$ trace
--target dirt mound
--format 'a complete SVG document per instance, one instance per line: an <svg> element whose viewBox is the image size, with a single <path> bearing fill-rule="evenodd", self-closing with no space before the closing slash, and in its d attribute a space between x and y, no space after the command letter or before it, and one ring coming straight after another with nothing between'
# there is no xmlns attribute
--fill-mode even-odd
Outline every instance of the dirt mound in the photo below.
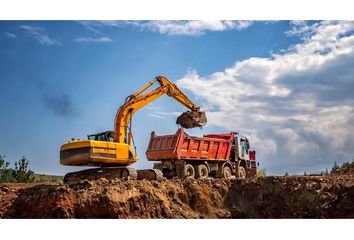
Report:
<svg viewBox="0 0 354 240"><path fill-rule="evenodd" d="M25 188L13 187L9 185L0 185L0 217L5 218L354 218L354 178L350 175L343 176L315 177L268 177L240 180L209 179L205 180L162 180L158 181L136 180L113 180L83 181L73 185L59 184L30 186Z"/></svg>
<svg viewBox="0 0 354 240"><path fill-rule="evenodd" d="M35 186L37 184L26 184L12 183L10 184L0 184L0 218L4 216L7 211L11 206L20 193L23 189Z"/></svg>
<svg viewBox="0 0 354 240"><path fill-rule="evenodd" d="M233 183L225 199L225 207L230 210L232 217L237 218L354 218L354 180L352 176L346 176L344 177L268 177L246 181L242 181L238 180Z"/></svg>
<svg viewBox="0 0 354 240"><path fill-rule="evenodd" d="M100 179L99 181L85 181L71 185L44 185L27 188L19 192L18 196L2 217L7 218L201 218L205 217L218 218L229 217L229 212L223 208L222 200L226 190L228 189L227 182L219 183L220 187L213 187L214 181L173 180L169 181L125 180L119 180L109 181Z"/></svg>

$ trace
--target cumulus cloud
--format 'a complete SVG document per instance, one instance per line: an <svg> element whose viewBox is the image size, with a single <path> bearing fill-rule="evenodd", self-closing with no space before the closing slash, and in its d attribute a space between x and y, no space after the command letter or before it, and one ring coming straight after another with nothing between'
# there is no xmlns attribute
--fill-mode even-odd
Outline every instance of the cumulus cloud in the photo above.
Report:
<svg viewBox="0 0 354 240"><path fill-rule="evenodd" d="M176 20L172 21L158 20L156 21L80 21L79 23L89 30L97 34L102 34L102 32L97 29L104 27L118 27L131 26L139 28L144 30L148 30L153 32L157 32L161 34L174 35L185 35L196 36L201 35L208 31L220 31L237 30L241 30L245 29L249 27L253 24L253 21L248 21L242 20L238 21L220 20L204 20L182 21Z"/></svg>
<svg viewBox="0 0 354 240"><path fill-rule="evenodd" d="M12 38L16 38L17 37L16 34L8 32L3 33L8 37Z"/></svg>
<svg viewBox="0 0 354 240"><path fill-rule="evenodd" d="M35 39L43 45L49 45L47 46L57 45L61 45L61 43L57 40L48 36L46 33L46 29L41 27L35 26L22 25L18 28L20 28L26 31L27 32Z"/></svg>
<svg viewBox="0 0 354 240"><path fill-rule="evenodd" d="M253 57L236 63L222 72L217 72L208 76L201 76L195 71L190 72L176 82L180 87L189 90L205 102L205 106L210 110L208 115L209 124L217 125L228 130L238 130L250 136L258 152L258 159L271 173L282 174L286 171L294 173L317 171L332 165L334 160L341 161L351 161L354 156L352 148L354 141L354 77L354 22L346 21L323 21L310 24L306 22L295 22L291 24L291 29L285 34L301 36L301 42L291 46L283 52L273 54L268 58Z"/></svg>
<svg viewBox="0 0 354 240"><path fill-rule="evenodd" d="M96 38L86 37L76 37L74 40L74 41L79 42L112 42L113 40L111 38L107 37L100 37Z"/></svg>

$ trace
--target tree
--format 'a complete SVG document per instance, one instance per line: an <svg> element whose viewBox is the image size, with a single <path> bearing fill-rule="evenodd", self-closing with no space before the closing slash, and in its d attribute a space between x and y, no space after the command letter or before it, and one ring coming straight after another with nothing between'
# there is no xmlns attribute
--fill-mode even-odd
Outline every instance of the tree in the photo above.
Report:
<svg viewBox="0 0 354 240"><path fill-rule="evenodd" d="M325 171L321 171L321 173L319 173L323 176L328 176L329 174L327 167Z"/></svg>
<svg viewBox="0 0 354 240"><path fill-rule="evenodd" d="M266 176L266 169L259 169L257 172L257 177L262 177Z"/></svg>
<svg viewBox="0 0 354 240"><path fill-rule="evenodd" d="M348 168L349 170L350 164L349 162L346 162L342 164L340 168L341 171L346 172L347 172Z"/></svg>
<svg viewBox="0 0 354 240"><path fill-rule="evenodd" d="M286 171L287 172L283 175L285 176L289 176L288 172Z"/></svg>
<svg viewBox="0 0 354 240"><path fill-rule="evenodd" d="M34 180L34 172L29 169L28 168L28 159L27 161L24 155L18 162L15 162L15 165L14 176L17 182L33 182Z"/></svg>
<svg viewBox="0 0 354 240"><path fill-rule="evenodd" d="M334 163L334 164L332 168L330 173L332 174L333 173L337 172L338 169L339 171L339 166L335 160Z"/></svg>
<svg viewBox="0 0 354 240"><path fill-rule="evenodd" d="M9 168L10 163L5 161L5 156L0 155L0 182L14 182L13 173L13 169Z"/></svg>

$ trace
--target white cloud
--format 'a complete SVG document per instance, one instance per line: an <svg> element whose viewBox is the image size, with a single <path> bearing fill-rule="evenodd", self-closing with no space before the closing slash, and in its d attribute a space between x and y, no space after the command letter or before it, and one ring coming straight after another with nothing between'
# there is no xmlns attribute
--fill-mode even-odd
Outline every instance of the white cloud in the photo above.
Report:
<svg viewBox="0 0 354 240"><path fill-rule="evenodd" d="M237 30L241 30L245 29L249 27L253 24L253 21L247 21L243 20L237 21L231 21L227 20L223 21L219 20L204 20L182 21L177 20L169 21L160 20L156 21L78 21L81 25L85 26L85 28L97 34L103 34L98 28L107 27L118 27L131 26L150 31L157 32L161 34L174 35L185 35L196 36L201 35L208 31L220 31Z"/></svg>
<svg viewBox="0 0 354 240"><path fill-rule="evenodd" d="M211 20L207 21L208 20L180 21L159 21L149 21L145 22L139 21L131 23L138 27L163 34L172 35L187 35L196 36L204 34L207 31L220 31L235 30L239 30L246 29L254 23L251 21L215 21Z"/></svg>
<svg viewBox="0 0 354 240"><path fill-rule="evenodd" d="M354 132L354 33L354 22L342 21L324 21L309 25L305 22L293 23L292 29L285 34L296 34L302 37L301 42L289 47L285 52L274 54L269 58L262 58L254 57L237 62L222 72L217 72L208 76L201 76L195 71L190 72L176 82L180 87L188 90L204 101L209 109L218 109L208 112L209 123L230 130L240 130L250 136L258 151L259 161L273 173L295 172L320 170L324 167L331 165L333 161L352 160L354 156L352 149Z"/></svg>
<svg viewBox="0 0 354 240"><path fill-rule="evenodd" d="M86 37L76 37L74 40L74 41L79 42L112 42L113 40L111 38L107 37L100 37L96 38Z"/></svg>
<svg viewBox="0 0 354 240"><path fill-rule="evenodd" d="M59 41L55 39L50 37L45 33L46 31L46 29L41 27L35 26L22 25L18 27L26 31L35 39L43 45L49 45L47 46L56 45L62 45Z"/></svg>
<svg viewBox="0 0 354 240"><path fill-rule="evenodd" d="M148 115L155 118L163 119L167 118L165 116L151 113Z"/></svg>
<svg viewBox="0 0 354 240"><path fill-rule="evenodd" d="M5 32L4 34L9 37L12 38L16 38L17 37L16 34L8 32Z"/></svg>

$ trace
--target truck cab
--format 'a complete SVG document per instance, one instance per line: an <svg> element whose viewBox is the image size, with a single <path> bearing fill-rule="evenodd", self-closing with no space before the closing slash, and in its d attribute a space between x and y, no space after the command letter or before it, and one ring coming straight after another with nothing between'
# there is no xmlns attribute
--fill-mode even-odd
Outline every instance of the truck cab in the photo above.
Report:
<svg viewBox="0 0 354 240"><path fill-rule="evenodd" d="M256 176L257 172L256 156L256 152L255 151L250 149L250 146L248 138L244 136L241 136L237 133L235 133L234 136L232 143L233 144L230 156L232 162L233 161L238 162L238 165L248 170L244 173L248 176L246 177L251 177Z"/></svg>

